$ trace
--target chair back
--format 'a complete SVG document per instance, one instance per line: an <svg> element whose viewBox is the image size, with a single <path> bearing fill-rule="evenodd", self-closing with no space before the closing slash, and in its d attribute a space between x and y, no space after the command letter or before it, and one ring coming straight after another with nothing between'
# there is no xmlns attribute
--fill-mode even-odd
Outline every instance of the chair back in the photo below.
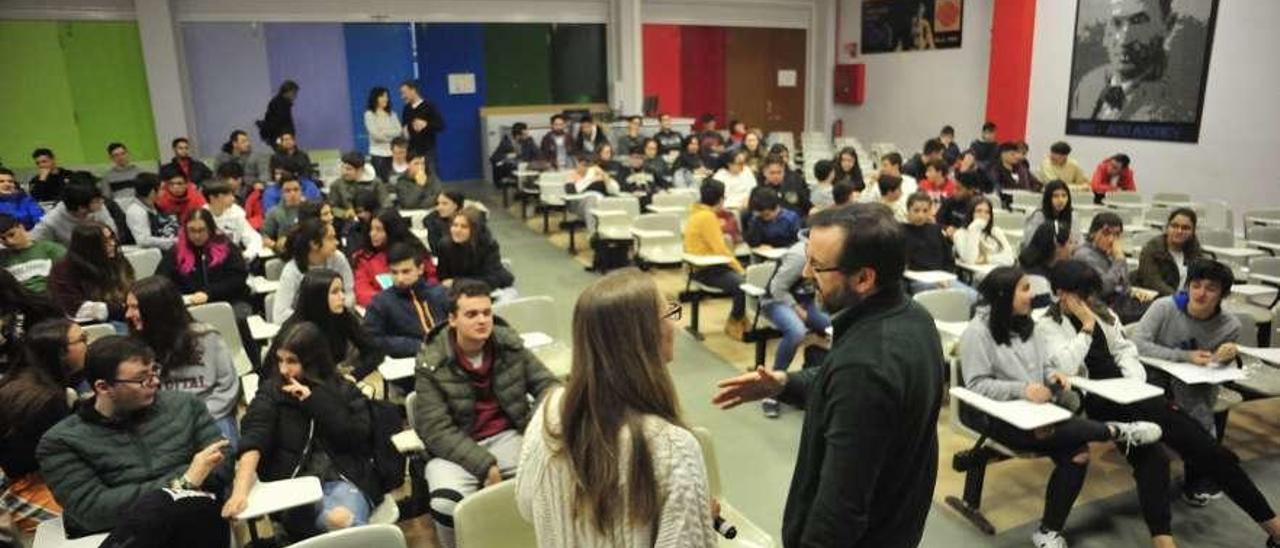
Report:
<svg viewBox="0 0 1280 548"><path fill-rule="evenodd" d="M515 481L507 480L480 490L464 498L457 504L454 515L457 548L524 548L537 545L536 533L532 525L520 515L515 498Z"/></svg>
<svg viewBox="0 0 1280 548"><path fill-rule="evenodd" d="M161 261L162 255L161 250L154 248L147 248L143 249L133 249L125 252L125 258L132 266L134 273L135 279L139 279L150 276L155 274Z"/></svg>
<svg viewBox="0 0 1280 548"><path fill-rule="evenodd" d="M1234 212L1230 205L1224 200L1209 200L1203 204L1202 209L1199 213L1199 217L1197 225L1197 229L1209 228L1220 229L1231 231L1234 229Z"/></svg>
<svg viewBox="0 0 1280 548"><path fill-rule="evenodd" d="M1020 230L1024 228L1025 215L1015 211L1001 211L994 212L995 226L1004 231L1013 230Z"/></svg>
<svg viewBox="0 0 1280 548"><path fill-rule="evenodd" d="M1248 240L1273 244L1280 244L1280 227L1271 227L1255 226L1250 229L1248 233Z"/></svg>
<svg viewBox="0 0 1280 548"><path fill-rule="evenodd" d="M87 338L87 342L91 343L96 340L105 336L114 335L118 333L110 323L101 323L99 324L82 325L82 330Z"/></svg>
<svg viewBox="0 0 1280 548"><path fill-rule="evenodd" d="M234 358L237 374L242 375L252 371L252 365L240 337L233 308L226 302L212 302L187 308L195 321L211 325L218 331Z"/></svg>
<svg viewBox="0 0 1280 548"><path fill-rule="evenodd" d="M680 220L676 215L667 213L649 213L638 216L633 223L633 228L641 230L661 230L671 232L674 236L679 237L681 233Z"/></svg>
<svg viewBox="0 0 1280 548"><path fill-rule="evenodd" d="M264 278L270 281L278 281L280 278L284 267L286 263L282 258L271 258L266 261L263 266L264 270Z"/></svg>
<svg viewBox="0 0 1280 548"><path fill-rule="evenodd" d="M638 197L633 196L616 196L602 198L596 203L595 209L602 211L621 211L627 214L629 219L634 219L640 215L640 209Z"/></svg>
<svg viewBox="0 0 1280 548"><path fill-rule="evenodd" d="M653 195L652 200L652 204L656 206L677 206L687 208L697 199L692 193L684 192L662 192Z"/></svg>
<svg viewBox="0 0 1280 548"><path fill-rule="evenodd" d="M967 322L971 317L969 298L964 291L956 288L945 288L922 291L913 296L914 300L922 305L932 315L935 320L951 322Z"/></svg>
<svg viewBox="0 0 1280 548"><path fill-rule="evenodd" d="M1152 202L1159 204L1178 204L1191 202L1191 197L1189 193L1171 192L1159 192L1152 195Z"/></svg>
<svg viewBox="0 0 1280 548"><path fill-rule="evenodd" d="M1107 194L1104 203L1111 204L1143 204L1143 199L1140 193L1120 191L1118 192L1112 192Z"/></svg>
<svg viewBox="0 0 1280 548"><path fill-rule="evenodd" d="M1042 204L1042 198L1040 194L1029 192L1013 192L1012 195L1012 204L1033 211L1040 208Z"/></svg>
<svg viewBox="0 0 1280 548"><path fill-rule="evenodd" d="M1230 230L1221 228L1204 228L1198 227L1196 231L1196 236L1202 245L1222 247L1234 247L1235 243L1234 235Z"/></svg>
<svg viewBox="0 0 1280 548"><path fill-rule="evenodd" d="M520 333L541 332L558 339L558 331L564 328L557 320L556 308L552 297L543 295L517 298L493 305L493 313L507 322L508 325Z"/></svg>
<svg viewBox="0 0 1280 548"><path fill-rule="evenodd" d="M275 292L264 295L264 319L269 323L274 323L274 305L276 296Z"/></svg>
<svg viewBox="0 0 1280 548"><path fill-rule="evenodd" d="M354 546L358 546L362 548L406 548L406 541L403 533L399 527L389 524L373 524L337 530L313 537L291 545L294 548L348 548Z"/></svg>
<svg viewBox="0 0 1280 548"><path fill-rule="evenodd" d="M1249 265L1251 274L1257 274L1271 276L1280 276L1280 257L1256 257L1250 260Z"/></svg>
<svg viewBox="0 0 1280 548"><path fill-rule="evenodd" d="M1069 191L1071 195L1072 204L1093 204L1094 196L1093 192L1087 190L1071 189Z"/></svg>

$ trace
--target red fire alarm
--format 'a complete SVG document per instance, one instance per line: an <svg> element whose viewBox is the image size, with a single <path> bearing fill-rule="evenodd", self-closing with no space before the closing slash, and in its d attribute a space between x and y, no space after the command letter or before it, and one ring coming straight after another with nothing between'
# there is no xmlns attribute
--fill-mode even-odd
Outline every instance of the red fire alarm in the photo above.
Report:
<svg viewBox="0 0 1280 548"><path fill-rule="evenodd" d="M865 64L837 64L835 68L834 79L834 103L860 105L864 102L865 94Z"/></svg>

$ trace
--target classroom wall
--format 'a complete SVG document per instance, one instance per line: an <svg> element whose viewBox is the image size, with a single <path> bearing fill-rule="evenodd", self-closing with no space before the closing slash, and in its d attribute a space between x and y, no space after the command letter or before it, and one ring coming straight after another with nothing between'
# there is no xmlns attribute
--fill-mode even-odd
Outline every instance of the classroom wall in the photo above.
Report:
<svg viewBox="0 0 1280 548"><path fill-rule="evenodd" d="M353 146L352 118L348 114L351 103L347 72L347 60L342 23L274 23L265 25L270 84L273 94L284 80L293 80L299 83L300 89L293 107L293 114L299 147L305 150L320 149L350 150ZM265 114L266 104L262 105L258 120Z"/></svg>
<svg viewBox="0 0 1280 548"><path fill-rule="evenodd" d="M864 104L856 106L835 104L835 116L844 121L844 133L858 138L868 147L874 142L892 142L905 151L917 151L926 139L936 136L943 125L950 124L956 128L957 140L963 147L980 132L987 100L991 26L994 0L965 0L963 7L963 32L961 48L931 51L873 54L850 57L843 45L852 42L861 43L861 0L840 3L839 63L862 63L866 65L866 98Z"/></svg>
<svg viewBox="0 0 1280 548"><path fill-rule="evenodd" d="M1236 208L1238 223L1241 213L1249 208L1280 205L1280 178L1268 160L1280 149L1280 104L1276 100L1280 77L1271 55L1280 49L1280 34L1274 33L1272 22L1280 19L1280 3L1264 0L1230 0L1219 2L1199 144L1187 144L1064 135L1069 89L1069 77L1076 8L1075 0L1043 0L1037 4L1035 45L1032 68L1028 126L1032 160L1036 163L1051 143L1064 138L1073 145L1073 155L1089 170L1102 158L1123 150L1132 157L1139 191L1146 193L1165 191L1187 192L1197 199L1225 199Z"/></svg>
<svg viewBox="0 0 1280 548"><path fill-rule="evenodd" d="M412 56L413 40L411 27L403 24L385 23L356 23L343 25L346 59L356 61L347 63L347 84L349 95L352 131L356 150L368 153L368 133L364 125L364 117L370 92L375 87L387 87L392 112L398 117L403 106L398 87L400 82L411 79L414 75Z"/></svg>
<svg viewBox="0 0 1280 548"><path fill-rule="evenodd" d="M182 25L185 59L194 113L197 152L202 156L213 157L234 129L240 129L249 133L257 148L265 150L265 146L259 142L254 121L261 117L272 94L263 26L259 24L235 22L231 23L194 23Z"/></svg>

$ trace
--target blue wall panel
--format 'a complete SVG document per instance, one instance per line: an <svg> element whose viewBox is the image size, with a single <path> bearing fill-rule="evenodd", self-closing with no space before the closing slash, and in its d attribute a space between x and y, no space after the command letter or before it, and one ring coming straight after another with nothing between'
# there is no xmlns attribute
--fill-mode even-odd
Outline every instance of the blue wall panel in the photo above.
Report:
<svg viewBox="0 0 1280 548"><path fill-rule="evenodd" d="M331 149L352 150L354 146L350 109L351 101L348 84L346 51L342 23L270 23L264 25L271 87L273 91L287 78L299 83L300 90L293 112L300 147L304 149ZM264 103L258 116L266 112Z"/></svg>
<svg viewBox="0 0 1280 548"><path fill-rule="evenodd" d="M480 149L480 127L478 109L483 106L486 95L484 65L484 26L480 24L416 24L420 83L427 99L439 108L445 120L446 129L438 135L438 161L439 178L448 181L480 179L483 175L482 159L485 152ZM475 75L476 89L472 94L448 95L447 79L450 73L470 73Z"/></svg>
<svg viewBox="0 0 1280 548"><path fill-rule="evenodd" d="M250 23L201 23L182 24L185 58L197 131L193 136L199 156L214 156L233 130L238 129L248 132L253 140L257 141L257 130L254 121L261 118L273 93L270 83L265 40L261 26Z"/></svg>
<svg viewBox="0 0 1280 548"><path fill-rule="evenodd" d="M347 78L350 100L352 130L356 149L368 154L368 137L363 120L369 92L374 87L385 87L390 91L392 111L399 117L402 105L397 88L400 82L412 78L414 73L412 45L413 26L408 23L350 23L343 25L347 63Z"/></svg>

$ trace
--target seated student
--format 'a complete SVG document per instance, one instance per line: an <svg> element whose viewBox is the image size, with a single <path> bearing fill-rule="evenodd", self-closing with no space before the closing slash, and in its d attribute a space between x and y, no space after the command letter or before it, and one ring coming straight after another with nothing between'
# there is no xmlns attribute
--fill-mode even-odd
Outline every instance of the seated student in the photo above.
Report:
<svg viewBox="0 0 1280 548"><path fill-rule="evenodd" d="M498 146L490 156L489 159L495 183L513 177L520 164L538 161L538 149L528 131L527 123L517 122L511 126L511 134L503 137Z"/></svg>
<svg viewBox="0 0 1280 548"><path fill-rule="evenodd" d="M408 140L403 137L397 137L392 139L391 144L391 161L388 182L392 182L397 180L410 169L410 159L408 149Z"/></svg>
<svg viewBox="0 0 1280 548"><path fill-rule="evenodd" d="M852 185L857 192L862 193L866 186L864 176L859 165L857 154L855 149L851 147L847 147L840 150L836 155L834 169L834 183L844 182Z"/></svg>
<svg viewBox="0 0 1280 548"><path fill-rule="evenodd" d="M648 139L644 141L642 150L643 154L643 164L645 171L653 176L653 182L648 186L651 193L661 189L669 189L673 185L671 170L663 156L667 152L660 152L659 143L656 139Z"/></svg>
<svg viewBox="0 0 1280 548"><path fill-rule="evenodd" d="M1049 153L1042 162L1039 176L1041 181L1063 181L1070 189L1081 190L1089 190L1090 181L1074 158L1069 158L1072 148L1068 143L1060 141L1052 144Z"/></svg>
<svg viewBox="0 0 1280 548"><path fill-rule="evenodd" d="M244 306L248 312L246 280L248 275L247 266L238 248L216 226L212 213L207 210L201 210L192 214L183 225L176 245L164 255L158 270L176 285L187 305L198 305L210 302L227 302L237 306Z"/></svg>
<svg viewBox="0 0 1280 548"><path fill-rule="evenodd" d="M54 202L62 200L63 189L75 179L75 174L58 166L54 152L47 148L37 148L32 152L31 157L37 168L37 173L28 181L27 188L33 198L40 202Z"/></svg>
<svg viewBox="0 0 1280 548"><path fill-rule="evenodd" d="M792 245L779 260L775 271L769 280L762 302L763 309L770 322L782 333L776 352L772 370L783 372L787 370L805 336L810 332L823 333L831 324L830 318L821 307L811 280L802 276L806 263L807 239L801 239ZM777 418L782 407L775 398L762 399L762 411L767 418Z"/></svg>
<svg viewBox="0 0 1280 548"><path fill-rule="evenodd" d="M1133 278L1133 282L1135 286L1155 291L1161 296L1174 294L1184 287L1188 276L1188 266L1201 258L1203 254L1196 232L1198 217L1194 210L1187 208L1178 208L1169 213L1163 236L1151 238L1141 249L1138 269Z"/></svg>
<svg viewBox="0 0 1280 548"><path fill-rule="evenodd" d="M387 257L392 284L379 292L367 306L364 321L364 328L390 358L411 358L416 355L427 335L438 323L444 320L447 307L447 292L442 285L428 283L419 249L402 242L388 246Z"/></svg>
<svg viewBox="0 0 1280 548"><path fill-rule="evenodd" d="M133 269L120 250L113 231L109 227L96 223L87 223L76 227L65 256L53 265L47 282L50 296L70 318L98 321L123 321L126 294L134 279Z"/></svg>
<svg viewBox="0 0 1280 548"><path fill-rule="evenodd" d="M945 148L941 141L936 138L931 138L926 140L922 147L922 152L914 155L902 166L902 172L918 180L925 179L927 166L935 161L943 160L943 156Z"/></svg>
<svg viewBox="0 0 1280 548"><path fill-rule="evenodd" d="M314 268L306 273L300 282L294 304L297 311L281 324L281 330L302 323L312 323L321 330L328 344L330 357L343 375L350 374L357 380L362 379L377 368L386 355L375 340L361 328L361 319L352 307L341 276L336 272L327 268ZM264 365L268 375L275 367L276 347L268 350Z"/></svg>
<svg viewBox="0 0 1280 548"><path fill-rule="evenodd" d="M264 219L262 230L263 245L281 255L285 247L285 235L298 223L298 212L303 200L303 192L298 177L291 172L286 172L283 176L280 186L282 190L282 200L280 204L268 211Z"/></svg>
<svg viewBox="0 0 1280 548"><path fill-rule="evenodd" d="M1006 203L1011 202L1011 197L1005 198L1007 190L1027 190L1037 192L1041 191L1042 184L1027 168L1023 162L1023 158L1017 142L1003 142L998 147L998 159L987 167L987 176L994 188L994 192L1001 194Z"/></svg>
<svg viewBox="0 0 1280 548"><path fill-rule="evenodd" d="M950 125L945 125L941 130L938 139L944 145L943 158L948 165L954 164L958 160L961 155L961 151L955 141L955 129Z"/></svg>
<svg viewBox="0 0 1280 548"><path fill-rule="evenodd" d="M745 138L747 131L746 123L740 120L735 119L731 119L728 128L729 134L727 146L731 148L735 148L740 147Z"/></svg>
<svg viewBox="0 0 1280 548"><path fill-rule="evenodd" d="M878 177L878 181L874 186L878 187L879 202L891 211L898 222L906 222L906 211L907 209L905 196L909 196L903 192L902 184L903 182L901 177L886 174Z"/></svg>
<svg viewBox="0 0 1280 548"><path fill-rule="evenodd" d="M351 205L355 216L341 228L340 240L343 244L343 251L354 265L354 253L369 245L369 237L370 225L374 217L384 210L379 203L376 193L368 189L363 189L356 194ZM306 217L312 206L305 204L300 211L300 218Z"/></svg>
<svg viewBox="0 0 1280 548"><path fill-rule="evenodd" d="M448 237L440 239L435 253L438 259L437 266L437 278L448 288L460 278L468 278L482 281L496 289L513 287L515 278L502 263L499 245L488 230L485 224L483 213L474 208L464 207L455 214L450 225Z"/></svg>
<svg viewBox="0 0 1280 548"><path fill-rule="evenodd" d="M659 114L659 129L653 137L661 148L659 154L664 156L673 151L679 151L683 140L683 135L673 127L673 121L671 115L666 113Z"/></svg>
<svg viewBox="0 0 1280 548"><path fill-rule="evenodd" d="M743 239L752 247L765 246L777 248L788 248L799 239L798 234L803 227L803 223L797 213L782 206L782 200L776 191L768 187L758 187L752 191L749 201L750 216Z"/></svg>
<svg viewBox="0 0 1280 548"><path fill-rule="evenodd" d="M834 164L829 160L820 160L814 164L813 171L814 177L817 181L813 186L811 192L810 199L813 205L813 211L833 206L835 202L833 193L834 189Z"/></svg>
<svg viewBox="0 0 1280 548"><path fill-rule="evenodd" d="M237 129L232 131L228 140L222 146L214 161L214 171L221 172L223 166L234 164L240 166L245 185L246 193L253 187L263 184L271 179L271 171L269 167L268 154L255 154L252 150L252 142L247 132Z"/></svg>
<svg viewBox="0 0 1280 548"><path fill-rule="evenodd" d="M5 214L0 214L0 244L4 245L0 252L0 268L4 268L29 290L38 294L47 294L47 281L53 265L65 255L66 251L62 245L50 240L33 240L27 231L17 219Z"/></svg>
<svg viewBox="0 0 1280 548"><path fill-rule="evenodd" d="M409 221L394 210L384 210L370 220L368 237L363 247L351 254L354 267L356 304L366 308L376 295L391 284L390 267L388 259L388 250L396 244L404 244L416 248L425 280L432 284L437 284L436 270L430 253L410 230Z"/></svg>
<svg viewBox="0 0 1280 548"><path fill-rule="evenodd" d="M300 176L309 179L315 176L313 164L308 154L297 146L296 135L291 131L283 131L278 135L274 147L274 152L270 160L272 168L280 167L288 169L291 165Z"/></svg>
<svg viewBox="0 0 1280 548"><path fill-rule="evenodd" d="M445 548L454 547L453 514L458 502L478 489L516 476L523 434L535 403L559 382L523 344L517 331L493 316L490 286L478 280L461 279L451 286L448 322L436 326L429 333L417 358L414 414L416 430L431 457L426 466L425 477L432 490L430 504L437 537Z"/></svg>
<svg viewBox="0 0 1280 548"><path fill-rule="evenodd" d="M760 173L762 165L767 155L766 148L763 143L763 139L760 133L753 129L745 136L739 149L745 153L746 157L746 167L754 174Z"/></svg>
<svg viewBox="0 0 1280 548"><path fill-rule="evenodd" d="M183 174L187 182L191 183L200 187L208 180L213 178L214 174L212 170L201 161L190 156L190 143L187 137L177 137L171 143L171 148L174 154L173 159L165 166L171 166Z"/></svg>
<svg viewBox="0 0 1280 548"><path fill-rule="evenodd" d="M1128 378L1143 381L1147 374L1138 359L1138 349L1125 337L1119 318L1097 298L1103 283L1095 269L1078 261L1066 261L1054 267L1050 279L1059 303L1037 322L1036 332L1044 331L1054 361L1070 364L1082 364L1090 379ZM1150 421L1162 427L1162 444L1180 455L1185 463L1209 475L1233 501L1269 534L1268 547L1280 546L1280 520L1254 483L1242 469L1235 454L1220 444L1184 410L1162 397L1152 398L1126 405L1117 404L1093 394L1084 397L1084 408L1090 419L1104 421ZM1125 455L1131 465L1144 518L1156 546L1172 546L1169 488L1169 463L1164 448L1156 446L1129 447ZM1094 315L1096 326L1090 334L1086 323L1061 313L1062 303L1075 300L1082 316ZM1088 345L1072 344L1082 333L1088 341Z"/></svg>
<svg viewBox="0 0 1280 548"><path fill-rule="evenodd" d="M643 122L643 117L636 115L631 115L626 118L627 124L627 129L623 135L616 137L616 150L623 154L627 154L631 149L642 146L645 137L641 134L641 130Z"/></svg>
<svg viewBox="0 0 1280 548"><path fill-rule="evenodd" d="M62 201L45 215L31 232L31 237L36 240L50 240L63 245L69 244L74 229L81 224L90 223L98 223L109 227L113 232L117 231L117 225L105 206L105 201L99 189L91 184L76 182L65 186L61 191Z"/></svg>
<svg viewBox="0 0 1280 548"><path fill-rule="evenodd" d="M567 119L561 114L555 114L550 117L551 130L542 137L539 149L541 161L547 162L552 170L565 170L571 168L572 156L575 151L574 140L567 130Z"/></svg>
<svg viewBox="0 0 1280 548"><path fill-rule="evenodd" d="M126 317L131 335L145 342L151 349L160 368L161 389L185 392L194 395L204 403L223 437L230 442L229 446L233 452L239 439L235 414L240 385L232 354L218 330L210 325L196 323L184 305L183 296L172 282L161 276L151 276L134 282L126 301Z"/></svg>
<svg viewBox="0 0 1280 548"><path fill-rule="evenodd" d="M36 450L41 472L55 497L64 506L63 525L69 538L110 531L104 546L172 546L222 548L229 544L230 529L219 515L216 494L226 485L225 467L221 467L228 442L222 438L205 405L189 393L159 391L161 374L150 348L139 339L109 335L88 345L84 374L94 393L77 411L52 427L40 440Z"/></svg>
<svg viewBox="0 0 1280 548"><path fill-rule="evenodd" d="M298 181L301 187L301 194L305 200L320 200L325 196L313 180L291 162L285 162L280 165L276 165L272 167L273 180L267 183L261 194L261 203L263 211L270 213L282 200L285 180L292 178Z"/></svg>
<svg viewBox="0 0 1280 548"><path fill-rule="evenodd" d="M899 153L893 152L880 158L880 169L871 176L873 184L869 184L860 197L861 202L873 202L880 201L881 195L879 186L874 183L882 177L891 176L901 179L902 196L910 196L918 190L918 182L915 178L901 172L902 158Z"/></svg>
<svg viewBox="0 0 1280 548"><path fill-rule="evenodd" d="M622 163L615 159L614 147L607 143L598 148L596 155L596 164L604 172L607 177L615 182L622 180L624 176L624 167Z"/></svg>
<svg viewBox="0 0 1280 548"><path fill-rule="evenodd" d="M339 219L348 220L354 217L353 205L355 196L360 190L372 190L383 208L391 205L391 197L387 184L375 178L370 180L365 178L365 158L360 152L347 152L341 158L341 176L330 183L327 199L333 209L333 214ZM406 199L417 200L418 196L399 194L399 189L397 195L403 208L407 209L416 207L407 204Z"/></svg>
<svg viewBox="0 0 1280 548"><path fill-rule="evenodd" d="M907 222L902 225L904 239L907 271L932 271L955 272L955 267L952 243L940 225L932 223L930 213L933 204L927 194L918 192L905 199L908 209ZM941 284L932 284L910 280L909 285L910 292L914 293L926 290L953 287L961 289L970 294L971 300L977 300L976 292L968 286L958 281L945 282Z"/></svg>
<svg viewBox="0 0 1280 548"><path fill-rule="evenodd" d="M596 125L592 116L588 115L579 120L578 132L575 138L574 146L577 151L591 153L598 153L598 147L610 143L603 129Z"/></svg>
<svg viewBox="0 0 1280 548"><path fill-rule="evenodd" d="M1029 278L1018 268L1000 267L988 274L981 284L982 304L960 338L961 367L966 388L997 401L1024 400L1039 403L1051 402L1070 408L1076 403L1067 378L1077 373L1079 361L1055 359L1055 348L1049 346L1045 333L1031 320L1032 292ZM1067 547L1062 534L1069 513L1083 485L1089 460L1089 442L1115 441L1122 451L1158 442L1162 434L1160 426L1150 422L1102 422L1077 417L1032 431L1022 430L993 416L973 412L965 406L961 412L962 421L1000 443L1018 450L1047 454L1056 465L1046 486L1044 508L1039 526L1031 535L1036 547ZM1061 342L1080 356L1089 347L1096 320L1077 300L1068 300L1065 312L1072 314L1084 326L1082 332Z"/></svg>
<svg viewBox="0 0 1280 548"><path fill-rule="evenodd" d="M300 223L310 219L315 219L319 220L324 224L332 227L335 226L335 217L332 206L326 200L323 199L307 201L300 205L298 211L298 222Z"/></svg>
<svg viewBox="0 0 1280 548"><path fill-rule="evenodd" d="M989 198L984 196L972 199L968 216L971 220L969 226L957 229L952 235L959 260L969 264L1003 266L1012 266L1015 261L1015 251L1001 228L995 225L995 211Z"/></svg>
<svg viewBox="0 0 1280 548"><path fill-rule="evenodd" d="M1130 166L1131 160L1127 154L1120 153L1105 159L1096 166L1090 183L1090 187L1094 194L1094 204L1101 204L1107 193L1124 191L1129 192L1136 192L1136 184L1134 176L1134 172Z"/></svg>
<svg viewBox="0 0 1280 548"><path fill-rule="evenodd" d="M18 220L28 230L32 229L41 219L44 215L44 210L37 201L18 186L13 171L0 166L0 214L8 215Z"/></svg>
<svg viewBox="0 0 1280 548"><path fill-rule="evenodd" d="M373 464L374 438L373 417L366 399L356 385L339 374L332 358L326 350L325 333L313 323L303 322L282 330L274 342L276 366L270 369L242 421L243 436L232 491L222 509L222 516L230 518L243 511L256 480L275 481L303 475L317 476L321 480L322 498L314 504L288 510L283 513L283 526L293 541L325 532L367 524L371 512L382 499L385 492Z"/></svg>
<svg viewBox="0 0 1280 548"><path fill-rule="evenodd" d="M658 175L650 170L645 161L645 146L643 145L629 151L627 162L622 172L622 178L618 180L620 191L637 196L642 199L647 199L650 195ZM644 142L653 141L648 139Z"/></svg>
<svg viewBox="0 0 1280 548"><path fill-rule="evenodd" d="M1042 206L1028 215L1024 223L1024 236L1033 235L1041 224L1051 220L1059 222L1068 228L1073 246L1078 246L1082 242L1078 231L1072 230L1073 208L1072 199L1068 185L1060 180L1052 180L1045 184L1042 200Z"/></svg>
<svg viewBox="0 0 1280 548"><path fill-rule="evenodd" d="M832 191L833 206L836 207L857 203L859 198L859 192L853 186L846 182L841 182L833 184Z"/></svg>
<svg viewBox="0 0 1280 548"><path fill-rule="evenodd" d="M745 270L734 255L733 247L727 240L723 224L735 224L732 214L724 218L720 214L725 205L725 185L717 179L708 179L701 184L699 202L692 205L683 235L683 252L694 255L716 256L728 259L728 264L696 268L690 275L696 281L721 290L732 297L732 306L728 320L725 325L725 332L732 338L741 340L747 325L745 314L745 295L740 287L744 280Z"/></svg>
<svg viewBox="0 0 1280 548"><path fill-rule="evenodd" d="M117 200L125 200L133 197L133 183L142 170L132 163L129 151L123 143L113 142L107 146L107 151L112 163L111 167L103 174L99 187L105 196Z"/></svg>
<svg viewBox="0 0 1280 548"><path fill-rule="evenodd" d="M440 183L432 183L432 177L428 170L427 159L423 156L415 156L410 160L408 170L398 177L395 182L396 202L400 208L417 210L428 209L435 203L435 198L441 192Z"/></svg>
<svg viewBox="0 0 1280 548"><path fill-rule="evenodd" d="M446 191L439 194L434 207L423 219L423 227L428 231L428 245L433 249L438 249L439 243L442 239L449 237L452 221L457 212L464 207L466 200L465 195L458 191Z"/></svg>
<svg viewBox="0 0 1280 548"><path fill-rule="evenodd" d="M245 260L252 260L261 255L264 248L263 238L247 219L245 210L235 203L235 193L232 185L222 181L213 181L206 183L205 192L209 199L204 209L209 212L218 231L240 250Z"/></svg>
<svg viewBox="0 0 1280 548"><path fill-rule="evenodd" d="M667 305L652 278L633 269L612 273L588 287L578 299L574 322L574 348L590 348L575 365L567 389L553 388L538 406L525 432L514 496L521 515L531 521L541 546L672 546L712 548L717 545L710 489L698 439L685 427L669 367L674 355L673 340L680 308ZM617 455L611 459L596 458L601 454Z"/></svg>
<svg viewBox="0 0 1280 548"><path fill-rule="evenodd" d="M957 184L955 180L947 176L950 171L949 164L943 160L937 159L926 164L923 177L919 181L919 189L927 193L936 204L940 204L945 199L954 195Z"/></svg>
<svg viewBox="0 0 1280 548"><path fill-rule="evenodd" d="M190 183L182 172L171 166L160 170L160 177L162 184L159 194L155 200L155 206L160 212L175 216L178 220L184 218L191 212L201 208L207 203L199 188L194 183Z"/></svg>
<svg viewBox="0 0 1280 548"><path fill-rule="evenodd" d="M1033 295L1033 309L1048 307L1052 300L1052 293L1048 279L1052 267L1058 263L1071 259L1076 245L1071 242L1072 232L1070 226L1060 221L1049 221L1039 226L1034 234L1032 234L1018 256L1018 263L1031 282Z"/></svg>
<svg viewBox="0 0 1280 548"><path fill-rule="evenodd" d="M714 144L724 145L725 138L717 127L717 121L715 115L711 113L704 113L699 119L701 126L701 130L698 134L704 148Z"/></svg>
<svg viewBox="0 0 1280 548"><path fill-rule="evenodd" d="M614 195L620 193L620 186L615 182L609 180L608 176L598 165L594 154L586 152L577 152L575 156L575 165L573 170L568 173L567 179L566 190L570 193L596 192L602 195Z"/></svg>
<svg viewBox="0 0 1280 548"><path fill-rule="evenodd" d="M703 156L700 140L697 135L691 135L684 140L681 151L671 167L673 187L688 188L695 186L695 182L700 180L710 175L711 171L707 166Z"/></svg>
<svg viewBox="0 0 1280 548"><path fill-rule="evenodd" d="M126 223L136 245L143 248L155 248L163 251L171 248L176 240L179 227L178 215L159 210L157 206L158 199L162 192L161 187L167 185L153 174L142 173L133 184L135 198L128 201L125 207ZM181 184L187 185L185 179Z"/></svg>
<svg viewBox="0 0 1280 548"><path fill-rule="evenodd" d="M999 160L999 155L997 137L997 127L995 123L988 121L983 124L979 138L972 141L969 148L973 153L977 162L979 169L985 168L995 163Z"/></svg>
<svg viewBox="0 0 1280 548"><path fill-rule="evenodd" d="M745 208L751 191L757 184L754 174L747 166L747 154L739 148L728 155L728 160L725 166L716 172L713 178L722 184L724 195L725 206L734 209L740 209Z"/></svg>
<svg viewBox="0 0 1280 548"><path fill-rule="evenodd" d="M980 185L978 177L972 173L960 173L956 178L957 185L952 196L944 199L938 208L935 217L938 224L942 225L949 236L953 234L955 230L968 225L970 221L968 217L971 201L976 197L981 195Z"/></svg>
<svg viewBox="0 0 1280 548"><path fill-rule="evenodd" d="M40 470L36 457L36 447L43 434L73 411L68 402L68 388L74 388L83 376L87 340L80 326L67 319L48 319L30 327L24 335L22 356L0 379L0 423L6 425L0 432L0 472L6 479L0 487L0 513L8 514L14 519L19 530L27 534L33 533L40 522L56 518L62 514L62 506L54 497Z"/></svg>
<svg viewBox="0 0 1280 548"><path fill-rule="evenodd" d="M1196 260L1188 263L1185 289L1179 293L1157 299L1142 317L1132 337L1141 355L1173 361L1204 365L1233 362L1238 355L1237 346L1241 325L1235 316L1222 310L1221 303L1229 295L1234 279L1231 269L1216 261ZM1212 384L1190 385L1162 373L1154 376L1152 382L1167 387L1171 402L1220 442L1226 423L1216 424L1214 406L1218 400L1219 386ZM1183 492L1185 501L1199 508L1221 495L1221 490L1205 477L1205 473L1194 466L1187 466Z"/></svg>
<svg viewBox="0 0 1280 548"><path fill-rule="evenodd" d="M66 314L46 295L37 294L27 289L7 270L0 269L0 375L3 375L7 368L21 360L22 340L29 327L43 320L57 318L66 318Z"/></svg>
<svg viewBox="0 0 1280 548"><path fill-rule="evenodd" d="M1099 274L1102 286L1099 298L1117 311L1122 321L1132 322L1140 318L1153 296L1145 291L1135 291L1128 278L1128 268L1122 240L1123 230L1123 222L1116 214L1109 212L1101 212L1094 217L1091 223L1085 244L1077 248L1073 254L1073 259L1083 262L1091 267Z"/></svg>
<svg viewBox="0 0 1280 548"><path fill-rule="evenodd" d="M784 207L797 215L800 220L806 218L813 206L811 202L809 186L802 178L792 177L784 156L771 154L765 160L761 166L760 186L770 188L776 191Z"/></svg>
<svg viewBox="0 0 1280 548"><path fill-rule="evenodd" d="M286 263L282 271L273 305L272 321L276 323L284 323L294 311L299 288L304 274L313 268L325 268L337 272L343 281L342 286L346 301L349 306L354 304L354 277L350 266L345 256L337 252L338 244L335 229L330 225L324 223L317 218L301 222L292 229L288 237L288 245L285 255Z"/></svg>

